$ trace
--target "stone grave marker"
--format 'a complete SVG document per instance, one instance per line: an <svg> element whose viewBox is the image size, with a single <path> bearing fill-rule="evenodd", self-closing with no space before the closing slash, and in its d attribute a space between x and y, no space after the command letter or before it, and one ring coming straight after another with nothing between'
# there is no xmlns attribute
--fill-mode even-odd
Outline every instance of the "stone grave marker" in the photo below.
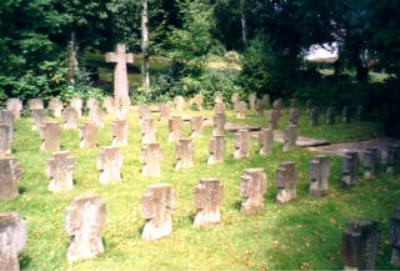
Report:
<svg viewBox="0 0 400 271"><path fill-rule="evenodd" d="M335 110L333 106L329 106L326 112L326 124L331 125L335 124L336 122L336 114Z"/></svg>
<svg viewBox="0 0 400 271"><path fill-rule="evenodd" d="M367 179L375 178L378 174L379 158L380 157L379 152L377 148L367 148L363 155L364 171L364 177Z"/></svg>
<svg viewBox="0 0 400 271"><path fill-rule="evenodd" d="M359 167L359 160L358 153L356 152L347 152L343 158L342 165L342 183L344 187L348 187L356 185L358 181Z"/></svg>
<svg viewBox="0 0 400 271"><path fill-rule="evenodd" d="M94 257L104 252L104 247L101 234L106 222L106 204L98 195L82 195L74 198L70 204L66 209L65 214L65 230L70 239L70 243L68 249L67 256L68 262L73 262Z"/></svg>
<svg viewBox="0 0 400 271"><path fill-rule="evenodd" d="M234 93L231 97L231 103L232 101L233 108L236 113L237 110L237 105L240 100L239 94L238 93Z"/></svg>
<svg viewBox="0 0 400 271"><path fill-rule="evenodd" d="M396 209L393 216L390 221L390 240L392 247L391 264L395 266L396 267L400 267L400 208L396 208Z"/></svg>
<svg viewBox="0 0 400 271"><path fill-rule="evenodd" d="M240 129L239 131L235 133L234 141L234 145L235 149L234 150L234 159L238 160L242 159L246 159L249 158L250 148L250 134L248 130L246 129Z"/></svg>
<svg viewBox="0 0 400 271"><path fill-rule="evenodd" d="M140 119L147 119L151 118L151 111L149 107L150 106L144 105L139 105L138 108L138 114Z"/></svg>
<svg viewBox="0 0 400 271"><path fill-rule="evenodd" d="M39 99L32 99L28 101L28 106L29 110L44 110L44 105L43 100Z"/></svg>
<svg viewBox="0 0 400 271"><path fill-rule="evenodd" d="M100 184L107 184L119 182L121 181L121 176L120 169L123 163L123 157L118 147L101 147L99 155L97 158L97 166L100 171L99 180Z"/></svg>
<svg viewBox="0 0 400 271"><path fill-rule="evenodd" d="M313 101L310 99L309 98L306 102L306 115L309 116L310 116L311 110L313 107Z"/></svg>
<svg viewBox="0 0 400 271"><path fill-rule="evenodd" d="M298 125L299 113L297 106L297 101L294 99L292 99L291 102L291 106L289 110L289 123L291 124Z"/></svg>
<svg viewBox="0 0 400 271"><path fill-rule="evenodd" d="M203 95L199 94L198 94L194 96L194 102L197 108L197 110L201 110L199 111L203 110L204 100L204 99Z"/></svg>
<svg viewBox="0 0 400 271"><path fill-rule="evenodd" d="M179 140L176 145L176 165L174 169L179 170L192 167L193 165L194 149L194 145L191 139L179 139Z"/></svg>
<svg viewBox="0 0 400 271"><path fill-rule="evenodd" d="M98 100L94 97L89 97L87 101L86 102L86 106L89 110L89 115L90 114L90 110L91 111L96 108L99 108L99 104Z"/></svg>
<svg viewBox="0 0 400 271"><path fill-rule="evenodd" d="M264 105L262 100L258 99L257 99L255 103L255 112L257 116L263 116L264 114L264 109L265 105Z"/></svg>
<svg viewBox="0 0 400 271"><path fill-rule="evenodd" d="M207 163L209 164L213 164L220 163L224 161L224 157L226 150L226 142L224 136L225 135L216 135L211 138L208 146L209 154L208 160Z"/></svg>
<svg viewBox="0 0 400 271"><path fill-rule="evenodd" d="M88 122L80 126L80 148L91 148L96 146L96 139L98 131L98 130L97 126L94 123Z"/></svg>
<svg viewBox="0 0 400 271"><path fill-rule="evenodd" d="M129 106L119 105L121 106L117 106L115 110L116 120L127 120L127 119L129 115Z"/></svg>
<svg viewBox="0 0 400 271"><path fill-rule="evenodd" d="M121 146L126 146L128 142L128 128L127 121L125 120L114 120L111 126L112 134L112 146L120 147Z"/></svg>
<svg viewBox="0 0 400 271"><path fill-rule="evenodd" d="M18 184L21 178L22 172L21 167L16 158L12 157L0 157L0 200L7 200L16 198L18 194Z"/></svg>
<svg viewBox="0 0 400 271"><path fill-rule="evenodd" d="M329 181L330 169L330 162L328 156L324 155L318 155L313 157L310 163L310 172L309 170L310 178L310 195L314 197L320 197L324 196L328 194Z"/></svg>
<svg viewBox="0 0 400 271"><path fill-rule="evenodd" d="M261 101L262 101L263 106L266 106L268 109L270 105L270 96L268 94L264 94L262 97Z"/></svg>
<svg viewBox="0 0 400 271"><path fill-rule="evenodd" d="M0 123L8 124L8 125L12 126L14 121L14 117L12 111L6 110L0 110Z"/></svg>
<svg viewBox="0 0 400 271"><path fill-rule="evenodd" d="M32 122L32 129L36 131L39 130L40 130L42 124L46 121L47 117L45 111L42 109L33 109L30 114L30 118Z"/></svg>
<svg viewBox="0 0 400 271"><path fill-rule="evenodd" d="M13 132L14 134L13 128L11 125L4 123L0 123L0 156L6 155L7 154L11 154L11 150L13 138Z"/></svg>
<svg viewBox="0 0 400 271"><path fill-rule="evenodd" d="M350 221L342 236L341 257L345 270L374 270L376 261L378 256L379 232L377 222L361 219L359 220Z"/></svg>
<svg viewBox="0 0 400 271"><path fill-rule="evenodd" d="M343 106L342 113L342 122L348 124L346 123L350 123L350 116L349 107L345 106L344 108Z"/></svg>
<svg viewBox="0 0 400 271"><path fill-rule="evenodd" d="M176 204L176 199L175 192L170 184L164 183L150 185L147 190L142 196L141 215L146 221L142 234L142 238L146 241L151 241L156 240L169 235L172 233L172 213L174 212Z"/></svg>
<svg viewBox="0 0 400 271"><path fill-rule="evenodd" d="M74 186L73 179L73 175L75 167L75 160L73 156L67 150L62 152L55 152L52 156L48 161L47 166L47 174L50 179L50 182L48 186L48 190L54 192L60 192L72 190Z"/></svg>
<svg viewBox="0 0 400 271"><path fill-rule="evenodd" d="M274 100L273 104L273 108L278 111L278 119L280 116L283 105L283 101L280 97L279 99Z"/></svg>
<svg viewBox="0 0 400 271"><path fill-rule="evenodd" d="M355 117L357 121L362 121L364 118L364 109L362 105L358 105L356 109Z"/></svg>
<svg viewBox="0 0 400 271"><path fill-rule="evenodd" d="M63 112L64 124L63 128L64 127L66 129L77 129L78 127L78 123L77 123L79 115L75 108L74 108L70 106L70 107L65 108Z"/></svg>
<svg viewBox="0 0 400 271"><path fill-rule="evenodd" d="M216 103L224 103L224 98L221 92L219 91L218 90L215 94L214 101Z"/></svg>
<svg viewBox="0 0 400 271"><path fill-rule="evenodd" d="M254 214L260 211L264 206L264 195L267 189L267 179L263 168L250 168L244 170L242 177L241 175L240 191L241 195L244 199L241 205L241 213L248 214Z"/></svg>
<svg viewBox="0 0 400 271"><path fill-rule="evenodd" d="M141 171L142 176L157 177L161 176L161 163L162 157L160 145L159 143L150 143L152 144L147 144L141 147L141 162L143 163L143 167Z"/></svg>
<svg viewBox="0 0 400 271"><path fill-rule="evenodd" d="M150 118L145 118L147 119L142 119L142 144L148 144L155 143L157 142L156 135L157 128L155 120Z"/></svg>
<svg viewBox="0 0 400 271"><path fill-rule="evenodd" d="M61 118L62 114L62 109L63 111L64 106L62 102L59 98L51 98L49 102L48 108L52 111L53 116L57 118Z"/></svg>
<svg viewBox="0 0 400 271"><path fill-rule="evenodd" d="M132 53L126 53L126 45L123 43L118 43L115 48L115 52L110 52L105 55L106 62L111 63L116 63L114 71L114 97L116 102L118 106L121 105L130 105L129 90L128 74L127 69L127 63L134 63L134 57Z"/></svg>
<svg viewBox="0 0 400 271"><path fill-rule="evenodd" d="M168 140L169 142L176 141L181 137L182 133L183 120L182 120L181 116L174 115L173 117L172 115L168 122L169 133Z"/></svg>
<svg viewBox="0 0 400 271"><path fill-rule="evenodd" d="M312 107L310 110L310 117L309 115L310 125L313 126L317 126L319 125L319 121L320 113L318 108L316 107Z"/></svg>
<svg viewBox="0 0 400 271"><path fill-rule="evenodd" d="M225 114L225 104L223 103L215 103L214 108L214 113L217 114Z"/></svg>
<svg viewBox="0 0 400 271"><path fill-rule="evenodd" d="M191 134L191 138L193 138L201 136L203 133L203 116L193 116L190 121Z"/></svg>
<svg viewBox="0 0 400 271"><path fill-rule="evenodd" d="M262 129L262 130L258 132L259 150L259 154L262 155L268 155L272 153L272 148L274 137L274 131L270 129L266 128L268 129Z"/></svg>
<svg viewBox="0 0 400 271"><path fill-rule="evenodd" d="M70 107L74 108L78 114L78 117L81 117L82 116L82 112L83 102L81 98L79 97L73 97L70 102Z"/></svg>
<svg viewBox="0 0 400 271"><path fill-rule="evenodd" d="M106 113L111 114L115 114L117 110L117 106L114 98L112 97L105 97L103 101L103 106L106 112Z"/></svg>
<svg viewBox="0 0 400 271"><path fill-rule="evenodd" d="M177 96L174 98L174 102L176 110L181 111L183 111L185 108L186 104L185 100L183 96Z"/></svg>
<svg viewBox="0 0 400 271"><path fill-rule="evenodd" d="M257 98L255 93L251 93L248 97L249 105L250 105L250 109L254 112L255 112L256 106L256 100Z"/></svg>
<svg viewBox="0 0 400 271"><path fill-rule="evenodd" d="M0 270L9 271L16 271L20 270L20 267L18 258L18 254L22 252L25 247L26 243L27 235L27 228L26 221L21 218L17 213L9 212L0 212L0 238L1 242L0 249Z"/></svg>
<svg viewBox="0 0 400 271"><path fill-rule="evenodd" d="M283 150L284 152L292 150L296 147L296 143L298 138L298 130L297 125L291 124L290 124L285 128L283 137L284 141Z"/></svg>
<svg viewBox="0 0 400 271"><path fill-rule="evenodd" d="M400 145L393 145L388 148L387 157L387 168L386 170L387 174L392 175L396 175L400 173Z"/></svg>
<svg viewBox="0 0 400 271"><path fill-rule="evenodd" d="M275 130L278 129L279 120L280 114L278 109L274 108L272 108L269 113L269 127L271 130Z"/></svg>
<svg viewBox="0 0 400 271"><path fill-rule="evenodd" d="M213 116L213 128L212 135L215 136L224 135L225 130L224 129L226 122L226 115L222 113L218 113Z"/></svg>
<svg viewBox="0 0 400 271"><path fill-rule="evenodd" d="M193 226L196 227L203 227L213 225L219 223L221 219L220 210L223 200L223 193L224 191L223 186L218 179L214 178L203 178L205 179L200 179L198 185L194 188L193 192L194 196L194 203L196 210L196 214Z"/></svg>
<svg viewBox="0 0 400 271"><path fill-rule="evenodd" d="M296 199L297 195L296 184L297 180L295 163L291 161L283 162L278 166L276 173L278 193L277 194L277 202L283 204L291 201Z"/></svg>
<svg viewBox="0 0 400 271"><path fill-rule="evenodd" d="M8 99L7 102L6 108L7 110L12 112L14 119L15 120L20 118L22 109L23 109L23 105L20 99L18 98L10 98L12 99Z"/></svg>
<svg viewBox="0 0 400 271"><path fill-rule="evenodd" d="M243 101L239 101L237 104L236 111L236 118L241 119L245 119L246 117L247 107L247 103Z"/></svg>
<svg viewBox="0 0 400 271"><path fill-rule="evenodd" d="M168 122L168 121L170 117L170 106L166 103L164 103L160 105L160 121L164 122Z"/></svg>
<svg viewBox="0 0 400 271"><path fill-rule="evenodd" d="M62 132L61 128L57 122L49 121L48 122L44 122L41 129L41 138L42 142L41 149L47 151L56 152L60 150L60 141Z"/></svg>
<svg viewBox="0 0 400 271"><path fill-rule="evenodd" d="M104 127L104 115L100 107L96 106L94 106L90 108L89 113L89 117L92 122L98 127L100 128Z"/></svg>

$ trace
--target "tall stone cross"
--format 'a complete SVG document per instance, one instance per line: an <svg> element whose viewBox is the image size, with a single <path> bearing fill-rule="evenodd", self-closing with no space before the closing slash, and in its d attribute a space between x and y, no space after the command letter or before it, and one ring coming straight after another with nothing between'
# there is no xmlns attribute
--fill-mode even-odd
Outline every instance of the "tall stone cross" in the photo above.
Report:
<svg viewBox="0 0 400 271"><path fill-rule="evenodd" d="M115 48L115 52L110 52L105 55L106 62L111 62L116 64L114 71L114 93L115 99L118 105L130 105L129 94L128 78L127 69L127 63L133 63L134 59L132 53L126 53L126 45L123 43L118 43Z"/></svg>

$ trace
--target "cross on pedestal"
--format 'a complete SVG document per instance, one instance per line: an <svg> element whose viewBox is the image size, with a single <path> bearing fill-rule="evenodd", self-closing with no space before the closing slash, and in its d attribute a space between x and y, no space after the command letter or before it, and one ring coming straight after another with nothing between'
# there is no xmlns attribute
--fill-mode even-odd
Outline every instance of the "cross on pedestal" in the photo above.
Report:
<svg viewBox="0 0 400 271"><path fill-rule="evenodd" d="M128 80L127 69L127 63L132 63L134 62L132 53L126 53L126 45L123 43L118 43L115 48L115 52L110 52L105 55L106 62L111 62L116 64L114 71L114 93L115 99L118 105L130 105L129 94Z"/></svg>

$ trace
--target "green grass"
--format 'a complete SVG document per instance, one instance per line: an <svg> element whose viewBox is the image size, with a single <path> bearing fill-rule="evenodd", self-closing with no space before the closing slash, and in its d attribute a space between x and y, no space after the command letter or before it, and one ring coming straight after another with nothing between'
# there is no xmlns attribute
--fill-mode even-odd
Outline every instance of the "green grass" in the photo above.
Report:
<svg viewBox="0 0 400 271"><path fill-rule="evenodd" d="M50 154L39 150L40 140L37 132L33 132L28 121L24 119L17 121L13 151L23 167L23 177L20 184L21 194L16 200L1 202L1 211L16 211L28 221L28 244L20 259L22 269L37 270L71 269L78 270L110 270L155 269L159 270L196 269L218 270L225 269L342 269L339 254L342 230L350 219L360 217L378 220L382 232L377 269L394 269L389 263L390 247L388 240L388 221L400 197L400 183L396 177L381 176L372 180L365 180L360 176L359 186L347 191L340 187L340 158L331 157L332 171L330 181L330 195L317 201L308 196L309 185L308 174L309 161L313 154L300 148L283 154L281 144L274 144L272 156L262 157L256 153L257 143L253 139L250 160L239 161L233 160L233 136L227 133L228 146L224 164L207 165L207 146L212 128L206 128L202 137L195 140L195 164L193 168L177 172L173 169L175 144L166 142L167 124L158 124L157 136L163 150L162 178L141 177L140 172L140 137L137 114L132 113L129 118L129 145L123 148L124 162L122 169L123 181L118 184L104 186L99 184L96 163L99 147L111 144L110 117L97 139L98 147L91 149L79 149L78 131L64 131L62 138L62 149L71 151L77 161L74 177L76 183L73 191L57 194L47 191L48 179L45 174L46 162ZM107 221L103 234L105 245L105 253L93 259L69 265L66 260L68 238L64 230L64 211L74 197L89 192L97 193L105 200L107 207ZM148 185L160 182L172 183L177 195L177 204L173 219L174 232L170 236L151 243L142 241L140 233L145 221L140 216L141 196ZM195 212L192 191L200 177L218 177L224 185L224 198L221 224L207 229L196 229L191 226ZM243 170L252 167L263 167L268 177L268 190L265 196L265 208L256 216L245 216L240 213L240 177ZM286 160L295 160L298 173L298 199L286 205L276 204L275 171L279 163ZM352 124L331 127L323 126L314 136L329 135L332 131L341 135L342 139L352 136L361 126L366 132L368 123L360 123L356 126ZM260 124L265 122L264 118L250 115L246 122ZM313 130L305 127L300 130L311 134ZM185 135L190 132L185 123ZM233 114L229 112L229 119L233 121ZM211 116L213 112L207 111L205 115Z"/></svg>

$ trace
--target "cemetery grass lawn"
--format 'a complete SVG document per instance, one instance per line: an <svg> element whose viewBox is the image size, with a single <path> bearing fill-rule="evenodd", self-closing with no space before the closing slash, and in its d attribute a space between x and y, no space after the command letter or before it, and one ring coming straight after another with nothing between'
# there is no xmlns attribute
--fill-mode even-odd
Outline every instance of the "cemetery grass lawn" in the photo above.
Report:
<svg viewBox="0 0 400 271"><path fill-rule="evenodd" d="M38 133L31 130L31 126L26 119L17 121L13 151L22 165L23 175L20 185L21 194L16 200L1 202L1 211L15 211L28 221L28 236L27 247L20 257L21 268L25 270L52 270L56 269L99 270L155 269L159 270L202 269L212 270L253 269L342 269L339 252L342 232L347 222L353 218L366 218L378 221L382 232L377 269L395 269L389 263L391 250L388 238L389 220L395 207L399 206L400 184L398 178L382 175L375 179L367 181L361 177L359 185L347 191L340 187L341 160L337 157L331 157L330 194L326 197L315 201L308 196L309 188L308 172L310 159L314 154L300 148L283 154L281 144L274 143L272 155L265 157L256 154L257 144L253 138L250 159L242 161L232 160L233 140L232 134L227 134L227 151L224 164L207 166L208 144L212 128L206 127L204 136L195 140L195 159L193 168L177 172L173 169L175 144L167 142L167 124L158 124L157 136L164 155L161 178L149 178L140 176L140 137L137 114L131 114L129 118L129 145L122 148L124 159L122 183L105 186L99 185L96 164L99 146L111 145L110 119L109 117L97 140L98 147L91 149L80 149L78 131L64 131L61 142L62 150L70 150L76 160L74 191L56 194L47 191L48 180L45 174L46 162L50 154L39 150L40 142ZM107 206L107 222L102 234L105 245L105 253L93 259L69 265L66 260L68 238L64 231L64 210L73 198L84 193L97 193L104 199ZM177 204L173 219L173 235L154 242L143 242L140 234L145 221L140 217L141 196L148 185L161 182L172 183L177 195ZM205 229L196 229L192 227L194 212L192 191L200 177L218 177L224 185L224 200L222 208L222 224ZM265 207L258 215L247 216L240 214L240 177L243 170L252 167L263 167L268 177L268 190L265 196ZM298 200L285 205L276 204L275 171L279 163L286 160L296 161L298 181ZM314 136L327 135L335 131L338 140L354 134L354 124L331 127L323 126ZM252 116L247 121L254 124L263 123L264 119ZM314 130L304 127L304 132L312 136ZM185 135L189 134L188 124L185 124ZM207 111L207 117L211 116L213 112Z"/></svg>

